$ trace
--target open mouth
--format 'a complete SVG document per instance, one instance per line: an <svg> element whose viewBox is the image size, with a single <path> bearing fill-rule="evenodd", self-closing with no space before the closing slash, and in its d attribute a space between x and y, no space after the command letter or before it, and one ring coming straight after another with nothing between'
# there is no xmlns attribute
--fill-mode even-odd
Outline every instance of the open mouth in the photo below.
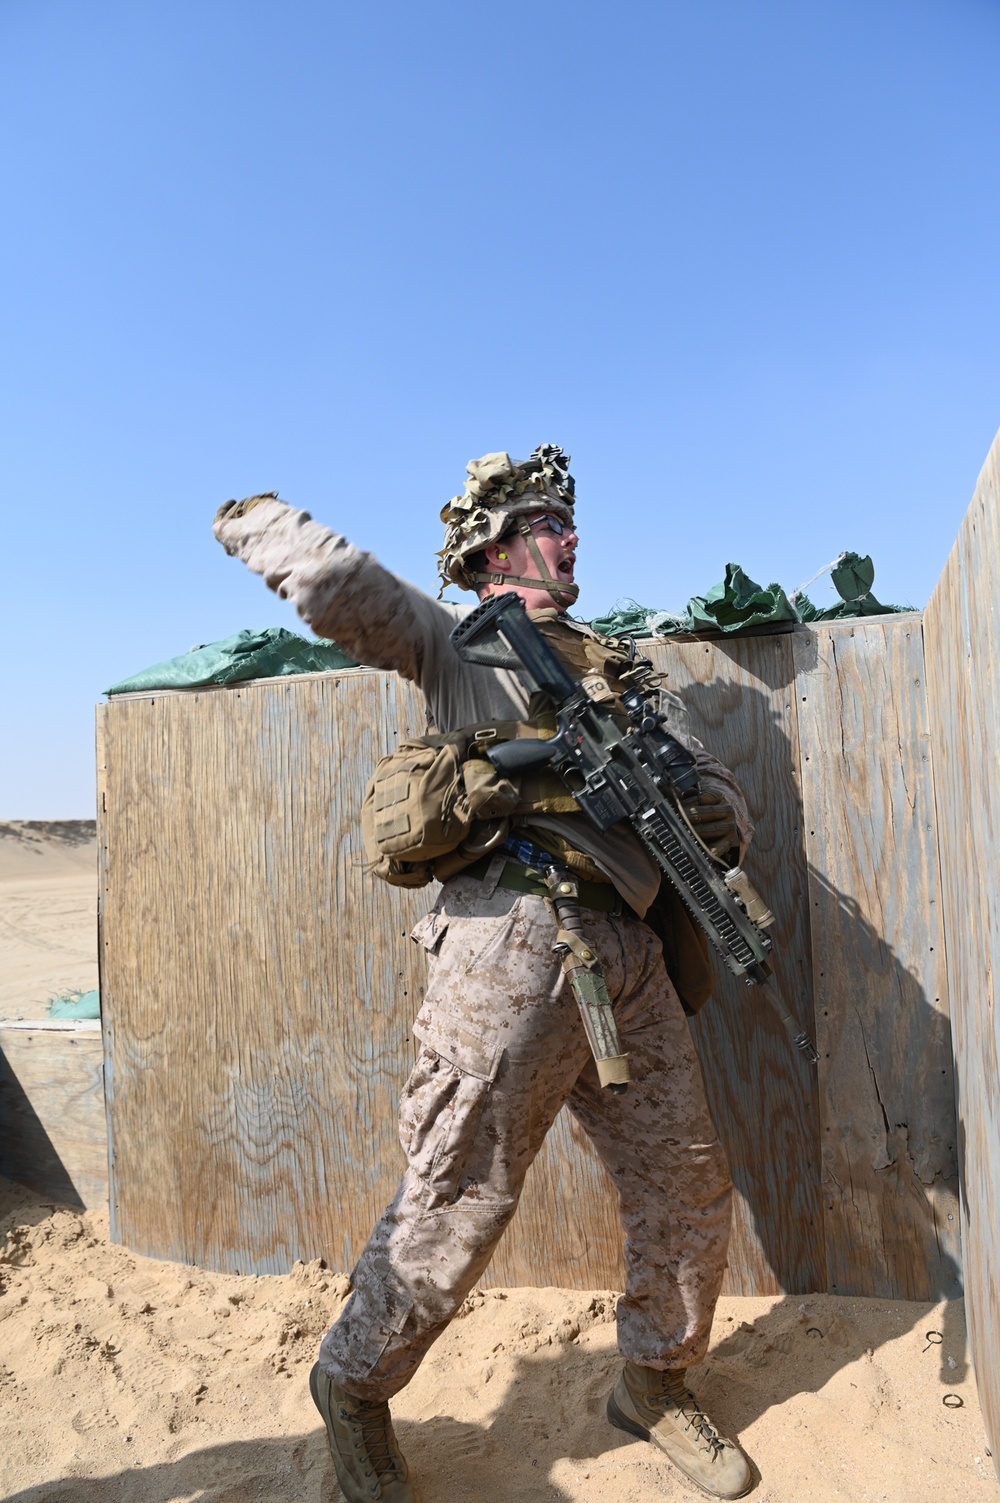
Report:
<svg viewBox="0 0 1000 1503"><path fill-rule="evenodd" d="M571 554L561 558L557 565L557 574L562 577L570 581L573 579L575 563L575 555Z"/></svg>

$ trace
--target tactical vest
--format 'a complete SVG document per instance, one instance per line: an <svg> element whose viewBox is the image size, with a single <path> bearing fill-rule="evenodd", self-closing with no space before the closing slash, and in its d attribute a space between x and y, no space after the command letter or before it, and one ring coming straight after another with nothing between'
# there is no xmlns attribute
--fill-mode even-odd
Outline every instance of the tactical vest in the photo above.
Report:
<svg viewBox="0 0 1000 1503"><path fill-rule="evenodd" d="M593 699L605 704L623 731L629 724L620 695L635 679L635 665L629 651L616 640L603 637L562 617L556 611L529 612L532 621L572 676L585 686ZM666 967L688 1014L696 1013L710 997L713 983L707 938L667 881L662 881L656 898L644 918L662 942ZM531 834L531 813L556 813L586 818L556 773L546 769L523 775L520 785L520 800L511 817ZM564 860L590 879L607 880L588 858L547 830L538 832L543 845L561 844ZM555 717L539 694L530 700L528 719L543 735L555 733ZM656 674L649 672L641 676L650 688L656 685ZM623 682L622 674L631 674L630 680Z"/></svg>
<svg viewBox="0 0 1000 1503"><path fill-rule="evenodd" d="M572 677L583 684L592 698L606 705L623 732L628 726L628 718L620 695L628 685L620 677L634 667L629 651L613 640L593 633L587 628L566 620L553 610L529 612L530 619ZM523 775L520 786L521 800L513 816L518 819L541 812L583 816L576 801L553 770L542 769ZM555 718L543 695L533 695L529 703L528 719L542 735L553 734L556 728Z"/></svg>

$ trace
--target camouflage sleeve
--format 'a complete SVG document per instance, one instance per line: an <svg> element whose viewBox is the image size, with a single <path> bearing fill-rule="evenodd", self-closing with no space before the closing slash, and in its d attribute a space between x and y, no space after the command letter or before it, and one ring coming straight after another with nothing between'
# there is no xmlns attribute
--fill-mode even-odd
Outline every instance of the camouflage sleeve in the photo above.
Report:
<svg viewBox="0 0 1000 1503"><path fill-rule="evenodd" d="M372 556L301 511L277 499L262 501L238 519L217 518L213 530L226 552L241 559L251 570L261 575L269 588L292 603L317 636L334 640L362 663L377 668L394 670L419 683L446 641L454 618L447 608L385 568Z"/></svg>
<svg viewBox="0 0 1000 1503"><path fill-rule="evenodd" d="M692 732L688 712L681 699L674 693L661 686L658 691L658 707L666 717L668 731L695 754L702 785L723 797L733 810L740 837L740 859L742 862L753 835L754 827L744 794L732 772L712 755Z"/></svg>

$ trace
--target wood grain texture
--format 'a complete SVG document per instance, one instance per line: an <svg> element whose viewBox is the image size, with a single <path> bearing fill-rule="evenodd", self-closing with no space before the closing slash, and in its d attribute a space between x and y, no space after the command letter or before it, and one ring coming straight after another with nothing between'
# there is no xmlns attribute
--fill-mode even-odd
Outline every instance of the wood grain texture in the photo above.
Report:
<svg viewBox="0 0 1000 1503"><path fill-rule="evenodd" d="M223 1269L282 1271L299 1255L349 1270L403 1167L394 1124L397 1095L414 1055L410 1031L424 980L422 952L405 937L434 894L391 889L364 875L358 816L363 787L378 755L423 724L416 692L387 675L359 670L194 692L120 698L100 711L101 945L111 1143L113 1235L139 1251ZM722 980L717 998L694 1025L712 1104L740 1192L728 1287L736 1293L802 1292L825 1287L825 1242L819 1182L820 1131L815 1079L749 990ZM743 782L759 824L748 869L778 912L775 961L786 994L806 1026L812 1027L812 964L805 850L799 805L799 728L794 678L796 634L733 641L656 643L654 656L691 709L694 728ZM500 1246L486 1282L619 1288L623 1273L616 1197L587 1141L564 1113L529 1173L519 1212Z"/></svg>
<svg viewBox="0 0 1000 1503"><path fill-rule="evenodd" d="M756 993L717 964L715 996L692 1022L714 1120L727 1152L737 1193L726 1290L733 1293L809 1292L825 1288L816 1077ZM791 634L707 642L647 644L656 666L690 711L693 733L737 776L757 825L745 868L777 916L773 930L775 975L788 1003L810 1033L814 1029L806 868L800 808L798 738Z"/></svg>
<svg viewBox="0 0 1000 1503"><path fill-rule="evenodd" d="M389 893L364 873L357 817L364 783L377 757L413 729L394 679L362 671L309 679L111 702L103 712L105 787L100 819L107 852L101 915L102 973L109 1057L114 1236L138 1250L214 1268L282 1272L297 1258L322 1255L336 1268L349 1268L396 1184L402 1163L395 1128L396 1092L413 1059L409 1030L423 980L418 951L404 936L426 904L426 894Z"/></svg>
<svg viewBox="0 0 1000 1503"><path fill-rule="evenodd" d="M997 665L1000 660L1000 608L995 577L1000 564L1000 435L989 454L955 544L925 614L924 626L948 976L956 1057L962 1204L962 1230L967 1320L981 1406L998 1476L1000 1471L1000 1242L1000 1038L995 979L1000 962L1000 790L997 777L1000 760L1000 702L997 691Z"/></svg>
<svg viewBox="0 0 1000 1503"><path fill-rule="evenodd" d="M824 626L794 637L812 936L820 1072L823 1169L829 1289L833 1293L925 1300L955 1295L960 1287L954 1092L934 826L934 808L920 618L914 615Z"/></svg>
<svg viewBox="0 0 1000 1503"><path fill-rule="evenodd" d="M101 1210L108 1200L108 1161L103 1089L103 1052L99 1026L95 1023L0 1023L0 1173L55 1200Z"/></svg>

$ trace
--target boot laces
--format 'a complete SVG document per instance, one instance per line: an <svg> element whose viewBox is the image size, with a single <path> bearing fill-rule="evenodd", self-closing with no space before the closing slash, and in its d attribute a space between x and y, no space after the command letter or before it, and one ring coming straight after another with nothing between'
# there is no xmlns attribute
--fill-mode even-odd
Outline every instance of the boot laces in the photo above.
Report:
<svg viewBox="0 0 1000 1503"><path fill-rule="evenodd" d="M392 1429L388 1404L384 1402L373 1402L360 1405L355 1419L360 1429L366 1456L377 1477L391 1476L401 1478Z"/></svg>
<svg viewBox="0 0 1000 1503"><path fill-rule="evenodd" d="M712 1454L713 1459L721 1453L724 1447L724 1440L717 1432L695 1397L687 1387L682 1376L678 1377L668 1371L663 1373L661 1396L671 1404L684 1422L685 1429L694 1431L697 1444Z"/></svg>

